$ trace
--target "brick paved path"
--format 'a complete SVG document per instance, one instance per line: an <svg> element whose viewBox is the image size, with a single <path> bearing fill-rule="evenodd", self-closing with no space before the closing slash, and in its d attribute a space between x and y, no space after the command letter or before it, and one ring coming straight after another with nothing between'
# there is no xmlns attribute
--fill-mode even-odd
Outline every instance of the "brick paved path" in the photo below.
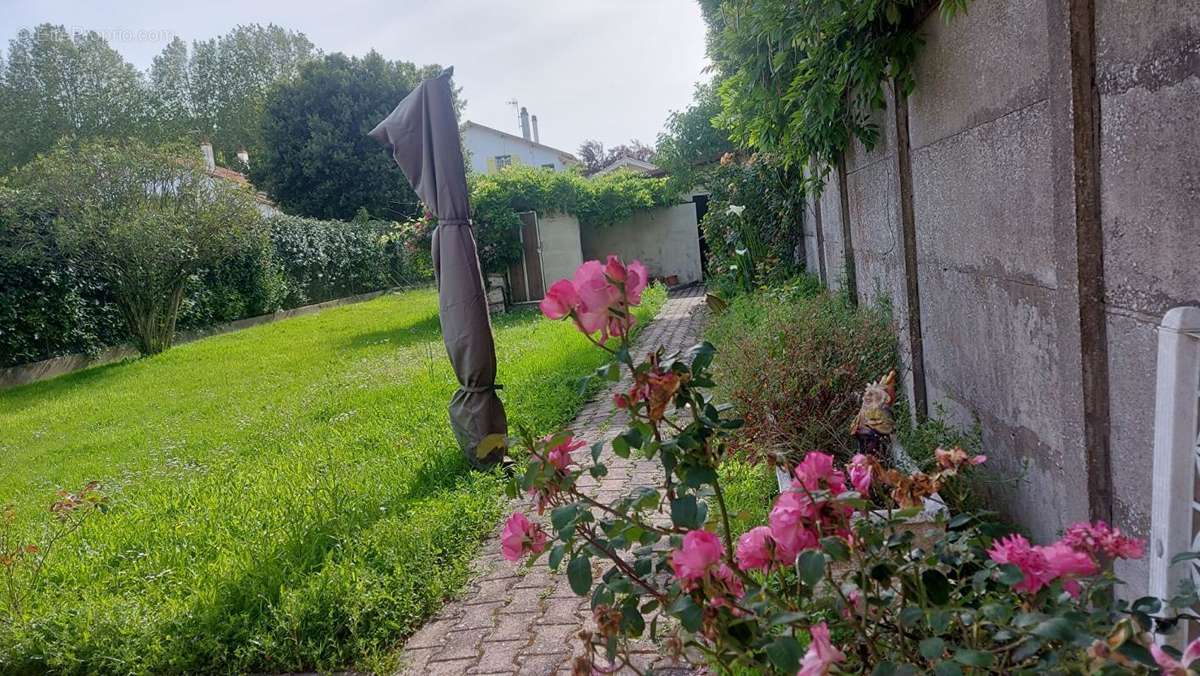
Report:
<svg viewBox="0 0 1200 676"><path fill-rule="evenodd" d="M499 527L484 544L471 581L461 600L452 602L407 641L403 651L401 674L547 674L570 673L573 657L582 653L582 641L575 636L591 619L588 599L574 596L564 575L550 573L543 557L531 569L508 562L500 555ZM640 334L637 345L642 352L659 343L671 351L698 343L706 316L703 288L694 288L672 293L655 321ZM603 459L610 472L598 482L585 474L579 484L605 503L617 498L633 485L656 483L662 471L657 461L616 458L607 448ZM611 389L586 405L574 422L573 434L590 442L612 439L622 428L622 420L611 417ZM634 661L639 669L666 667L671 663L648 642L639 643ZM613 386L628 388L627 382Z"/></svg>

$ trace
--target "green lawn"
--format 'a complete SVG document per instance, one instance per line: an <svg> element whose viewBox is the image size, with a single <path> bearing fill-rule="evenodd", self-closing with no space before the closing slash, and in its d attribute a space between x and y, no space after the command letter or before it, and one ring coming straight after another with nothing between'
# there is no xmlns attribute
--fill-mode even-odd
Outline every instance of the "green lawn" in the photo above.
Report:
<svg viewBox="0 0 1200 676"><path fill-rule="evenodd" d="M16 619L0 614L0 672L184 672L277 671L347 667L387 653L464 582L468 561L502 514L500 482L495 476L469 473L448 429L445 406L456 385L439 336L435 293L417 290L183 345L156 357L86 371L0 393L0 502L14 504L17 518L10 534L36 541L51 522L47 509L56 491L99 479L111 507L58 546ZM508 314L495 322L500 374L510 421L544 433L568 421L583 401L573 380L591 371L602 359L571 326L526 313ZM655 289L643 307L643 322L665 297Z"/></svg>

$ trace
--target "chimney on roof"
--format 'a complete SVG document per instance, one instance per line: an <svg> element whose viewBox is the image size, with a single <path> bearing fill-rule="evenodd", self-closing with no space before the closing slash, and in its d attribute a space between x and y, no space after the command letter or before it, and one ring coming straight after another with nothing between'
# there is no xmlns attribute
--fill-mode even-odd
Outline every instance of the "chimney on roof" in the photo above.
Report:
<svg viewBox="0 0 1200 676"><path fill-rule="evenodd" d="M242 166L244 168L248 168L249 163L248 152L245 148L239 148L236 154L237 158Z"/></svg>
<svg viewBox="0 0 1200 676"><path fill-rule="evenodd" d="M531 116L532 132L532 140L536 143L540 143L539 137L538 124L538 120L536 115Z"/></svg>
<svg viewBox="0 0 1200 676"><path fill-rule="evenodd" d="M200 146L204 158L205 168L207 171L212 172L215 170L215 158L212 144L208 141L203 141Z"/></svg>
<svg viewBox="0 0 1200 676"><path fill-rule="evenodd" d="M526 108L522 107L520 110L520 117L522 136L527 141L531 140L530 121L528 112Z"/></svg>

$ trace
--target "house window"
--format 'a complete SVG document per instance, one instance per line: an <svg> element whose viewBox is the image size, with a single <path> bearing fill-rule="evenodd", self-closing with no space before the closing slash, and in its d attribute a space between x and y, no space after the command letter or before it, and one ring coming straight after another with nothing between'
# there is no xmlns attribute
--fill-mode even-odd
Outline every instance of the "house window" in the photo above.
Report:
<svg viewBox="0 0 1200 676"><path fill-rule="evenodd" d="M542 166L540 167L552 170L554 170L556 166L552 163L548 163L540 165Z"/></svg>
<svg viewBox="0 0 1200 676"><path fill-rule="evenodd" d="M495 165L497 170L500 170L511 165L512 163L512 155L500 155L495 157Z"/></svg>

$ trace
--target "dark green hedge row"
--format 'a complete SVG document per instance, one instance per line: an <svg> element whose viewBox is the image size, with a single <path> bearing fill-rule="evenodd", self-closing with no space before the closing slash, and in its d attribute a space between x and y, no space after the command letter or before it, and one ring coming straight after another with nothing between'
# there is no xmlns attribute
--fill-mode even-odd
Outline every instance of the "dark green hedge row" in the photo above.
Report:
<svg viewBox="0 0 1200 676"><path fill-rule="evenodd" d="M289 216L273 216L264 221L265 236L217 266L201 271L189 278L177 328L184 331L385 288L422 283L431 279L427 234L417 225L375 221L326 221ZM0 223L0 368L75 353L93 353L107 346L128 342L130 337L106 287L90 270L78 268L58 252L51 223L30 219L1 218Z"/></svg>

